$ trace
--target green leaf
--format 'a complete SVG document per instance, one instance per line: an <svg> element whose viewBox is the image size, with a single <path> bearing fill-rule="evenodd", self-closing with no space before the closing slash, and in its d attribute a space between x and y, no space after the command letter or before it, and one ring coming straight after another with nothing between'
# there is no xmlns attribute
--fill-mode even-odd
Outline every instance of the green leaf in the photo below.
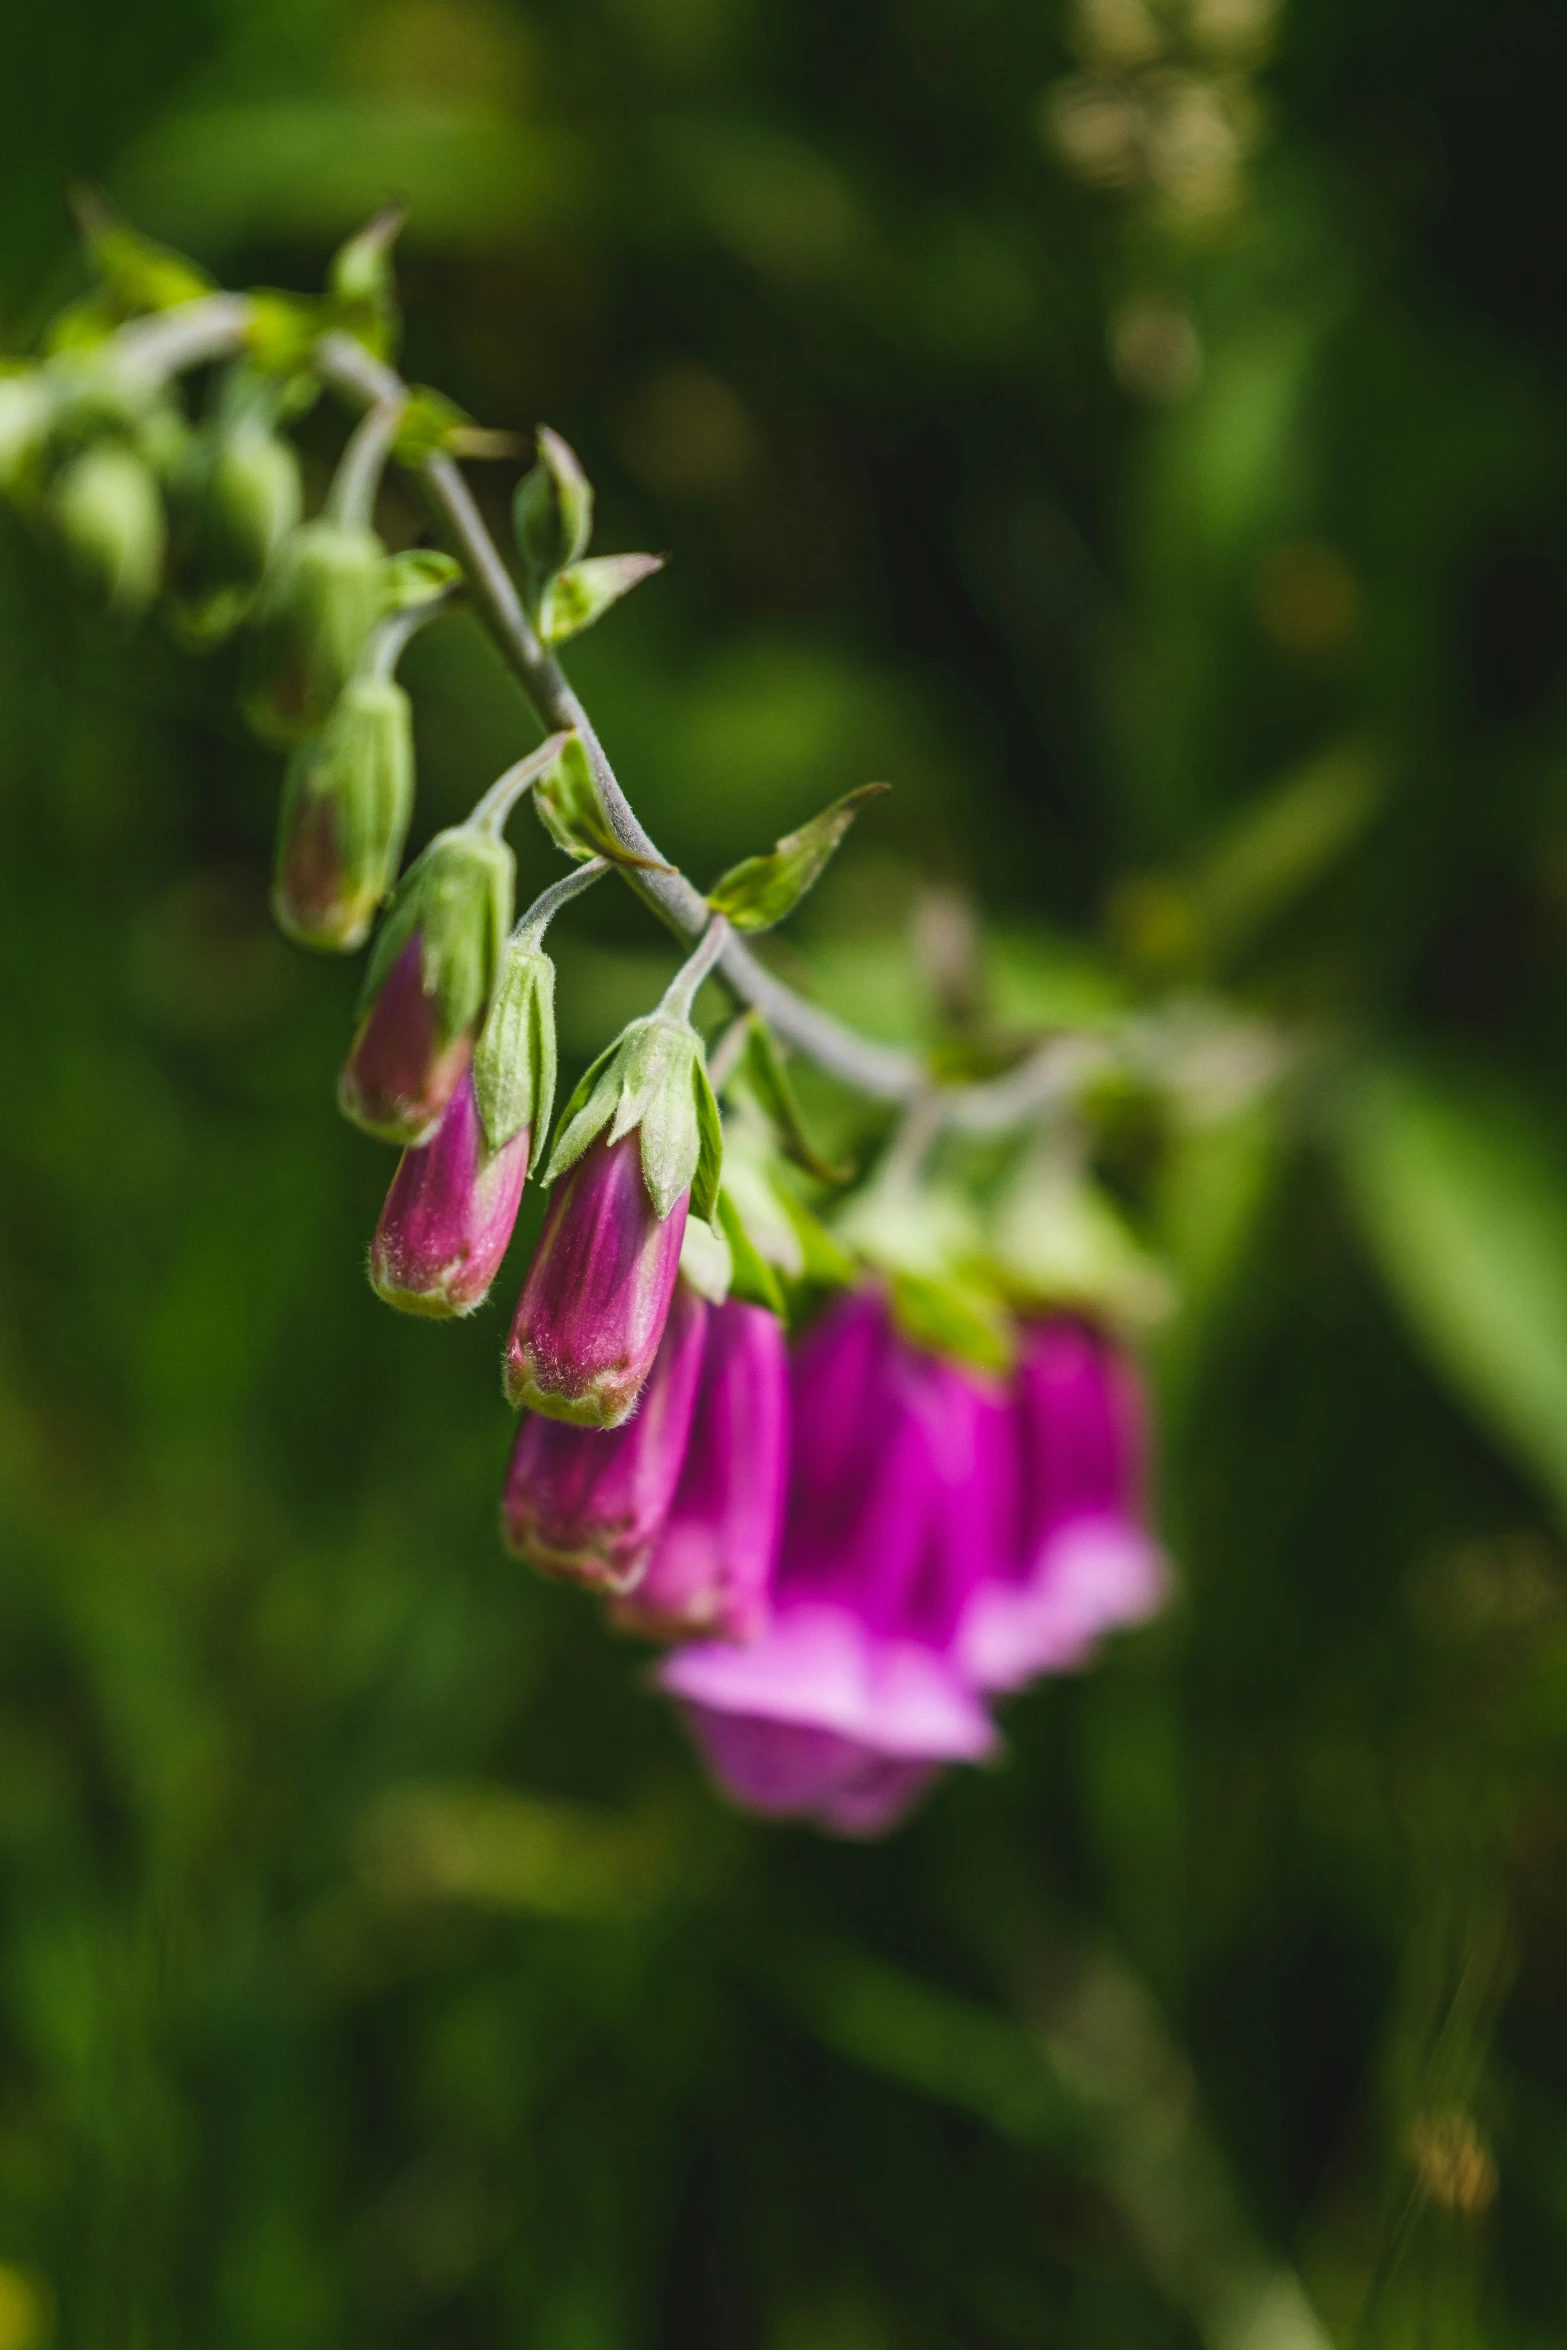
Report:
<svg viewBox="0 0 1567 2350"><path fill-rule="evenodd" d="M693 1058L692 1073L694 1103L699 1139L699 1156L692 1182L692 1211L703 1218L711 1219L717 1207L723 1160L723 1131L721 1118L699 1041Z"/></svg>
<svg viewBox="0 0 1567 2350"><path fill-rule="evenodd" d="M293 377L307 369L314 346L333 321L327 304L312 298L262 290L252 295L246 349L255 365L269 374Z"/></svg>
<svg viewBox="0 0 1567 2350"><path fill-rule="evenodd" d="M770 1122L781 1148L795 1163L821 1183L837 1186L847 1181L853 1169L826 1161L816 1152L808 1136L795 1092L769 1026L759 1013L747 1014L747 1034L739 1069L757 1103Z"/></svg>
<svg viewBox="0 0 1567 2350"><path fill-rule="evenodd" d="M731 1262L731 1294L743 1301L767 1308L783 1320L786 1314L785 1300L777 1275L751 1242L740 1214L727 1190L721 1188L718 1195L716 1220L729 1246Z"/></svg>
<svg viewBox="0 0 1567 2350"><path fill-rule="evenodd" d="M1191 876L1193 898L1211 952L1222 962L1238 952L1325 876L1361 836L1384 802L1387 779L1385 761L1369 744L1353 741L1337 745L1262 794L1245 808L1208 851Z"/></svg>
<svg viewBox="0 0 1567 2350"><path fill-rule="evenodd" d="M556 757L531 788L535 811L556 845L579 863L599 855L624 868L671 871L662 861L640 856L625 848L609 823L600 788L579 735L567 735Z"/></svg>
<svg viewBox="0 0 1567 2350"><path fill-rule="evenodd" d="M554 574L540 599L538 622L541 638L549 646L565 643L591 626L612 606L639 584L663 567L664 558L646 554L627 554L586 559Z"/></svg>
<svg viewBox="0 0 1567 2350"><path fill-rule="evenodd" d="M1369 1070L1349 1088L1339 1131L1341 1163L1351 1202L1372 1253L1426 1352L1494 1435L1544 1483L1567 1514L1567 1169L1555 1138L1543 1130L1511 1088L1475 1075L1390 1063Z"/></svg>
<svg viewBox="0 0 1567 2350"><path fill-rule="evenodd" d="M708 898L709 905L741 932L770 929L792 912L822 873L863 804L891 788L879 782L858 787L795 831L779 839L770 853L743 860L724 874Z"/></svg>
<svg viewBox="0 0 1567 2350"><path fill-rule="evenodd" d="M402 206L387 206L336 252L330 267L328 284L336 325L359 340L377 357L387 359L395 349L399 324L392 249L405 217Z"/></svg>
<svg viewBox="0 0 1567 2350"><path fill-rule="evenodd" d="M539 426L536 438L538 461L519 483L513 497L513 522L519 553L529 580L539 587L579 559L590 542L593 524L593 490L574 452L564 439L547 426Z"/></svg>
<svg viewBox="0 0 1567 2350"><path fill-rule="evenodd" d="M381 600L385 613L398 612L431 602L462 581L461 567L452 556L434 549L409 549L387 558L380 574Z"/></svg>
<svg viewBox="0 0 1567 2350"><path fill-rule="evenodd" d="M214 291L214 281L191 260L133 230L118 218L96 189L82 187L73 193L72 206L86 250L115 309L122 317L160 311L200 298Z"/></svg>

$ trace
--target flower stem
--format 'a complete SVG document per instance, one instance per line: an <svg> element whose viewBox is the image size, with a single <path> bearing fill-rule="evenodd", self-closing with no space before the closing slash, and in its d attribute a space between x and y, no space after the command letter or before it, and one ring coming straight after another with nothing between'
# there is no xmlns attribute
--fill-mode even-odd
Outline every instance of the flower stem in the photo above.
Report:
<svg viewBox="0 0 1567 2350"><path fill-rule="evenodd" d="M661 1016L684 1022L688 1021L695 997L702 983L718 962L729 937L729 925L723 916L714 914L696 948L672 980L659 1006Z"/></svg>
<svg viewBox="0 0 1567 2350"><path fill-rule="evenodd" d="M390 679L414 634L443 611L449 609L462 591L460 586L454 585L429 598L392 614L378 624L369 641L363 664L365 672L378 679Z"/></svg>
<svg viewBox="0 0 1567 2350"><path fill-rule="evenodd" d="M609 859L596 856L542 891L519 918L511 935L514 943L529 947L536 946L556 913L568 902L583 892L612 868Z"/></svg>
<svg viewBox="0 0 1567 2350"><path fill-rule="evenodd" d="M406 404L406 395L399 386L398 392L385 394L366 412L347 443L326 499L327 514L343 528L367 530L372 527L375 503L384 469L391 455Z"/></svg>
<svg viewBox="0 0 1567 2350"><path fill-rule="evenodd" d="M551 736L532 753L503 772L475 805L467 820L470 825L500 834L521 797L555 760L565 742L565 732Z"/></svg>

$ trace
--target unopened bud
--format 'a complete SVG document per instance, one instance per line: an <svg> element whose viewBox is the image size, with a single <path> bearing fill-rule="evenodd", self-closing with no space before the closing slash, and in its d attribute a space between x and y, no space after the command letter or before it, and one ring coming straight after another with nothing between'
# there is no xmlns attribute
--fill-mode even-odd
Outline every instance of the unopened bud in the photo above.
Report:
<svg viewBox="0 0 1567 2350"><path fill-rule="evenodd" d="M482 1303L499 1269L514 1227L528 1166L532 1130L524 1124L497 1150L488 1146L471 1070L460 1082L430 1143L404 1151L386 1201L371 1248L370 1273L373 1287L386 1302L405 1312L434 1317L465 1315Z"/></svg>
<svg viewBox="0 0 1567 2350"><path fill-rule="evenodd" d="M404 876L378 938L367 979L360 1023L338 1087L344 1113L373 1135L407 1145L428 1142L472 1057L474 1041L493 989L499 956L511 922L514 862L504 843L478 827L463 826L438 834Z"/></svg>
<svg viewBox="0 0 1567 2350"><path fill-rule="evenodd" d="M624 1424L603 1430L530 1415L519 1430L504 1495L503 1528L508 1547L544 1573L604 1592L623 1593L635 1588L658 1539L685 1460L710 1308L683 1282L675 1297L638 1412Z"/></svg>
<svg viewBox="0 0 1567 2350"><path fill-rule="evenodd" d="M107 439L88 447L62 470L54 489L54 517L73 558L114 611L130 616L140 612L154 600L161 577L165 540L164 505L151 469L127 444Z"/></svg>
<svg viewBox="0 0 1567 2350"><path fill-rule="evenodd" d="M380 608L381 541L371 532L320 518L293 531L277 549L261 583L251 615L252 631L247 657L246 714L254 729L266 739L289 745L323 723L355 667Z"/></svg>
<svg viewBox="0 0 1567 2350"><path fill-rule="evenodd" d="M392 679L362 674L348 681L323 731L297 746L290 758L284 786L272 904L279 926L299 944L331 951L351 952L361 946L396 877L415 796L411 710L407 695Z"/></svg>
<svg viewBox="0 0 1567 2350"><path fill-rule="evenodd" d="M573 451L562 437L543 425L537 433L538 463L520 482L514 496L513 517L519 551L531 580L538 586L582 556L592 536L593 491Z"/></svg>
<svg viewBox="0 0 1567 2350"><path fill-rule="evenodd" d="M299 460L291 442L269 429L259 418L248 417L217 437L205 486L204 538L209 561L221 580L252 586L259 581L279 548L299 524L302 499Z"/></svg>

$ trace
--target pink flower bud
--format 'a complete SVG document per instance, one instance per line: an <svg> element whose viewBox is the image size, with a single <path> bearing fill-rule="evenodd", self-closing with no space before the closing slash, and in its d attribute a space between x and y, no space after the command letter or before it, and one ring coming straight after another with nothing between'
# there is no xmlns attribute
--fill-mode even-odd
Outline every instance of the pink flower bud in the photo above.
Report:
<svg viewBox="0 0 1567 2350"><path fill-rule="evenodd" d="M523 1420L513 1453L503 1503L503 1531L508 1547L546 1574L603 1592L622 1593L633 1588L644 1573L680 1479L698 1386L709 1307L686 1283L676 1293L658 1353L636 1414L611 1430L531 1416Z"/></svg>
<svg viewBox="0 0 1567 2350"><path fill-rule="evenodd" d="M640 1131L635 1128L615 1143L598 1136L557 1183L514 1318L503 1371L508 1399L549 1417L599 1429L616 1429L631 1413L659 1349L675 1287L690 1195L681 1193L666 1217L660 1219L643 1175Z"/></svg>
<svg viewBox="0 0 1567 2350"><path fill-rule="evenodd" d="M1026 1327L1015 1382L1014 1420L1017 1491L1013 1535L999 1569L986 1576L970 1598L959 1639L964 1667L978 1686L993 1693L1015 1689L1038 1675L1081 1667L1104 1632L1154 1614L1168 1594L1168 1567L1147 1525L1145 1496L1147 1440L1145 1404L1135 1365L1106 1336L1064 1317Z"/></svg>
<svg viewBox="0 0 1567 2350"><path fill-rule="evenodd" d="M469 1065L475 1036L471 1024L442 1043L434 998L425 992L422 981L422 934L416 930L395 960L385 982L360 1023L339 1081L339 1105L355 1123L382 1138L409 1144L429 1142Z"/></svg>
<svg viewBox="0 0 1567 2350"><path fill-rule="evenodd" d="M612 1603L611 1618L620 1629L668 1639L707 1634L733 1641L754 1640L766 1626L771 1581L779 1544L788 1449L789 1401L786 1345L779 1320L767 1310L732 1298L711 1310L692 1427L680 1481L646 1573L629 1595Z"/></svg>
<svg viewBox="0 0 1567 2350"><path fill-rule="evenodd" d="M440 1317L469 1314L483 1301L495 1277L512 1234L527 1173L531 1135L526 1125L497 1152L487 1146L471 1071L461 1081L430 1143L405 1150L391 1185L372 1244L369 1268L373 1287L386 1302L407 1313Z"/></svg>

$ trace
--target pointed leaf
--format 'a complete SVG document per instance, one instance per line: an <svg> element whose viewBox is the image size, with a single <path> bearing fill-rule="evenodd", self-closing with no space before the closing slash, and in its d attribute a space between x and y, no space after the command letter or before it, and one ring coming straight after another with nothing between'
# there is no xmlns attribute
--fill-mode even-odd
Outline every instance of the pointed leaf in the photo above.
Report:
<svg viewBox="0 0 1567 2350"><path fill-rule="evenodd" d="M717 1206L723 1159L723 1131L721 1118L698 1039L692 1065L694 1105L699 1141L699 1156L692 1183L693 1212L711 1219Z"/></svg>
<svg viewBox="0 0 1567 2350"><path fill-rule="evenodd" d="M553 575L541 597L538 626L541 637L551 647L566 642L590 627L616 602L663 567L664 558L642 553L584 559Z"/></svg>
<svg viewBox="0 0 1567 2350"><path fill-rule="evenodd" d="M782 1319L786 1318L785 1302L777 1274L752 1243L740 1214L727 1189L719 1189L716 1221L729 1246L731 1265L731 1294L742 1301L764 1307Z"/></svg>
<svg viewBox="0 0 1567 2350"><path fill-rule="evenodd" d="M1362 1230L1391 1289L1432 1360L1504 1445L1539 1477L1567 1513L1567 1157L1512 1090L1472 1074L1386 1064L1365 1074L1350 1091L1341 1130L1341 1163Z"/></svg>
<svg viewBox="0 0 1567 2350"><path fill-rule="evenodd" d="M769 1026L759 1013L748 1015L748 1029L740 1068L754 1098L771 1123L779 1145L795 1163L822 1183L837 1186L847 1181L853 1169L826 1161L816 1152L805 1129L797 1098Z"/></svg>
<svg viewBox="0 0 1567 2350"><path fill-rule="evenodd" d="M742 860L721 878L707 900L714 911L724 915L737 930L756 931L771 928L791 913L819 877L864 803L891 788L879 782L859 787L791 833L780 838L771 853Z"/></svg>
<svg viewBox="0 0 1567 2350"><path fill-rule="evenodd" d="M115 308L128 315L165 310L213 292L215 282L194 262L132 229L116 216L98 190L86 186L73 192L72 206L86 250Z"/></svg>
<svg viewBox="0 0 1567 2350"><path fill-rule="evenodd" d="M399 324L392 249L405 217L402 206L386 206L335 254L329 272L329 289L338 325L359 340L377 357L388 358L396 344Z"/></svg>
<svg viewBox="0 0 1567 2350"><path fill-rule="evenodd" d="M567 735L555 759L531 787L535 811L556 845L579 863L599 855L622 867L669 872L674 870L661 861L635 854L623 845L609 823L599 785L580 737L574 733Z"/></svg>

